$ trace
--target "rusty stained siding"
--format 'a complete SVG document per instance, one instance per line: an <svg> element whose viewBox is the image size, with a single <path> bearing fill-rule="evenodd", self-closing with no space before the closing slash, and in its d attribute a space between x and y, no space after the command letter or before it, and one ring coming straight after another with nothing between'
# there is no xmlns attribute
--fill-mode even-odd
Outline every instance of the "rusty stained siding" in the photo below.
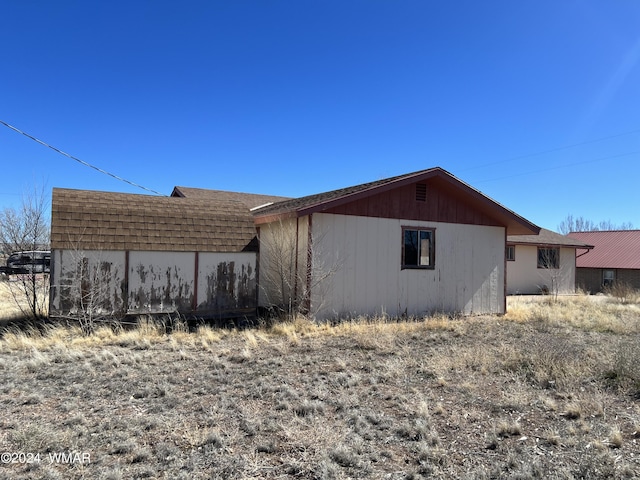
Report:
<svg viewBox="0 0 640 480"><path fill-rule="evenodd" d="M148 313L181 312L190 311L194 293L194 252L147 252L131 251L129 255L129 313Z"/></svg>
<svg viewBox="0 0 640 480"><path fill-rule="evenodd" d="M50 301L50 314L60 316L75 316L82 312L94 315L117 315L126 313L126 301L127 295L125 273L125 252L88 250L84 251L74 250L54 250L52 257L54 268L52 274Z"/></svg>
<svg viewBox="0 0 640 480"><path fill-rule="evenodd" d="M128 314L164 313L177 312L205 318L214 318L254 315L257 301L256 253L252 252L230 253L162 252L128 251L128 273L127 268L127 251L95 251L53 250L52 255L53 267L50 300L50 313L55 316L77 316L85 314L89 308L94 315L119 317Z"/></svg>
<svg viewBox="0 0 640 480"><path fill-rule="evenodd" d="M198 260L198 285L197 314L202 315L219 317L225 316L249 313L254 314L256 306L256 254L248 252L242 253L200 253Z"/></svg>

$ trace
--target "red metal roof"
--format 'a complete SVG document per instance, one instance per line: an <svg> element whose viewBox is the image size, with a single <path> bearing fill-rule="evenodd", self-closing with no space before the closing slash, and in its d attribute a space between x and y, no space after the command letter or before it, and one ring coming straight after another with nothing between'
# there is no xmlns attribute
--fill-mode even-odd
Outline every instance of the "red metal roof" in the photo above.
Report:
<svg viewBox="0 0 640 480"><path fill-rule="evenodd" d="M640 230L623 230L618 231L601 231L579 232L571 232L568 236L594 246L592 250L582 256L578 250L578 256L576 262L576 267L593 268L597 268L640 269Z"/></svg>

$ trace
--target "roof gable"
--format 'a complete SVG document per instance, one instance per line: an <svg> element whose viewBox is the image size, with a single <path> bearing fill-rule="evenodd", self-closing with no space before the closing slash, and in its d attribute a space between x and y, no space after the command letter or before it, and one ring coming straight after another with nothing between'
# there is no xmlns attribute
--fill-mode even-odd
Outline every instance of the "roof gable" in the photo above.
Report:
<svg viewBox="0 0 640 480"><path fill-rule="evenodd" d="M450 221L454 223L474 223L505 226L509 234L537 234L540 228L438 167L332 191L280 202L253 211L257 224L266 223L282 218L308 215L318 212L376 216L395 218L436 221ZM416 184L425 184L427 189L425 205L413 205L415 198L407 189L412 188Z"/></svg>
<svg viewBox="0 0 640 480"><path fill-rule="evenodd" d="M570 237L588 243L594 246L593 250L583 255L578 256L575 266L585 268L636 269L640 269L640 230L620 230L618 231L606 231L572 232L567 235Z"/></svg>
<svg viewBox="0 0 640 480"><path fill-rule="evenodd" d="M52 198L51 249L168 251L235 252L251 249L256 232L252 216L244 204L232 200L216 201L195 199L54 188Z"/></svg>

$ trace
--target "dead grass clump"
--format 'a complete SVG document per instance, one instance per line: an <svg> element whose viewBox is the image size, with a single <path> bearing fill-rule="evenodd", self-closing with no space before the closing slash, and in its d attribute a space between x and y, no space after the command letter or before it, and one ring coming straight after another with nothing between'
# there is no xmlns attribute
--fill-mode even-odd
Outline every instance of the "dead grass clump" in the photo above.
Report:
<svg viewBox="0 0 640 480"><path fill-rule="evenodd" d="M503 318L518 323L530 323L544 329L573 327L591 331L621 334L627 334L640 331L640 308L637 304L622 303L617 301L611 302L603 301L601 297L581 296L566 296L555 299L548 297L509 297L507 312Z"/></svg>
<svg viewBox="0 0 640 480"><path fill-rule="evenodd" d="M605 288L604 291L605 295L609 296L613 300L624 304L633 303L640 303L640 291L627 282L619 281L615 281L612 285Z"/></svg>
<svg viewBox="0 0 640 480"><path fill-rule="evenodd" d="M640 397L640 355L637 353L640 352L640 334L636 336L620 340L616 348L611 367L604 375L608 378L615 381L620 385L629 387L632 391L633 395Z"/></svg>

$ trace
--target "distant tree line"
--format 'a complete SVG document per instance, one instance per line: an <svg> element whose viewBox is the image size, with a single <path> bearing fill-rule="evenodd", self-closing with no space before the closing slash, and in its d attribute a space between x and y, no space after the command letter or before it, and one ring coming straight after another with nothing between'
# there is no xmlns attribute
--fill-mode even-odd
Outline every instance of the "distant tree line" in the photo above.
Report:
<svg viewBox="0 0 640 480"><path fill-rule="evenodd" d="M597 222L585 218L581 216L575 217L570 213L557 227L558 232L565 235L571 232L598 231L623 230L631 230L634 228L632 222L627 222L620 224L615 224L608 220Z"/></svg>

